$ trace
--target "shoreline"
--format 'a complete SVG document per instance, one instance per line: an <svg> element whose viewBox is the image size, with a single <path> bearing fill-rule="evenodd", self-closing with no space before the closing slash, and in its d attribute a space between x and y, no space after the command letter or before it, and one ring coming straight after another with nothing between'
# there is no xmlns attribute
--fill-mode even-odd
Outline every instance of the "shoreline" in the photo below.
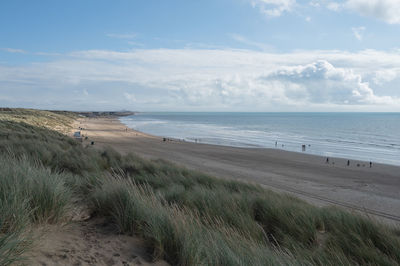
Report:
<svg viewBox="0 0 400 266"><path fill-rule="evenodd" d="M337 205L378 217L391 221L400 222L400 179L398 175L400 167L386 164L374 163L371 169L366 162L351 160L355 163L365 164L365 167L347 166L347 159L330 157L330 164L325 163L325 157L276 149L262 148L245 148L179 141L170 137L171 141L163 141L163 137L154 136L131 129L119 121L118 117L110 117L106 118L84 118L80 123L84 125L83 133L89 137L89 141L84 141L84 145L88 145L91 140L95 142L94 147L101 147L109 146L124 154L132 152L149 159L164 159L193 170L198 170L222 178L231 178L258 184L274 190L292 194L318 206Z"/></svg>
<svg viewBox="0 0 400 266"><path fill-rule="evenodd" d="M335 145L338 143L323 142L319 139L309 139L301 140L273 138L266 137L261 140L259 136L255 138L250 136L248 139L245 134L239 138L234 134L231 139L228 135L216 135L211 132L208 136L206 131L199 135L191 131L192 135L181 134L179 130L177 132L175 126L159 131L153 129L152 133L143 132L132 127L133 130L152 136L171 139L199 144L201 143L211 145L240 148L263 149L280 150L323 157L324 158L343 159L348 160L352 163L360 163L360 168L364 164L368 163L390 165L400 167L400 157L396 156L396 151L390 150L377 150L373 147L355 146L346 146ZM129 119L127 120L122 117L117 118L121 123L130 128L131 124ZM377 143L375 147L380 147ZM196 138L191 136L198 136Z"/></svg>
<svg viewBox="0 0 400 266"><path fill-rule="evenodd" d="M228 147L242 149L254 149L265 150L273 152L285 152L297 154L301 156L306 156L315 157L315 159L326 160L326 158L329 158L330 162L341 162L345 164L347 163L347 160L350 160L351 164L356 164L354 165L360 164L360 168L366 167L369 168L369 163L372 162L373 166L381 165L385 167L396 167L400 169L400 165L370 161L366 161L359 159L355 159L343 157L327 156L298 151L287 150L283 149L275 148L263 147L254 145L244 146L239 146L219 144L210 143L198 141L198 142L182 139L172 137L152 135L152 134L140 131L132 128L122 122L119 117L113 117L117 120L124 126L133 131L141 134L150 138L165 139L173 141L180 142L190 143L198 145L207 145L219 147Z"/></svg>

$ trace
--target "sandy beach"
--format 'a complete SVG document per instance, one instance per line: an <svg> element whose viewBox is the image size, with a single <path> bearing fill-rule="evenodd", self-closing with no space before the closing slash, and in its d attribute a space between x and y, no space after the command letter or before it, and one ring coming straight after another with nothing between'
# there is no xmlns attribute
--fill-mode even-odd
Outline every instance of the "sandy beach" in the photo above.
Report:
<svg viewBox="0 0 400 266"><path fill-rule="evenodd" d="M194 143L172 140L163 141L162 137L152 136L126 128L117 118L90 118L80 119L75 126L84 128L81 133L89 139L84 141L84 145L90 145L90 141L94 141L94 146L99 148L109 146L124 154L131 152L147 158L161 158L192 169L202 171L221 178L231 178L259 184L274 190L292 194L318 206L337 205L353 210L360 211L377 219L392 223L400 223L400 167L374 163L370 169L369 162L356 161L352 160L351 165L347 167L347 159L331 158L328 165L324 157L273 149L249 148L241 148Z"/></svg>

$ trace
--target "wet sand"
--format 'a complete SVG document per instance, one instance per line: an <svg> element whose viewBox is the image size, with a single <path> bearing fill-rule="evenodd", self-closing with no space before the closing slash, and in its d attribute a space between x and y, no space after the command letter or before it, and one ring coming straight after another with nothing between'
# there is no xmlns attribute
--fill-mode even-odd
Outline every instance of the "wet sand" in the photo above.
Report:
<svg viewBox="0 0 400 266"><path fill-rule="evenodd" d="M324 157L286 151L277 149L243 148L232 147L185 142L176 140L164 141L162 137L152 136L129 129L116 118L89 118L82 119L76 125L84 128L82 134L90 138L84 141L84 145L89 145L91 141L95 142L94 147L100 147L110 146L124 154L132 152L147 158L161 158L189 168L202 171L221 178L231 178L259 184L271 189L292 194L318 206L331 205L337 205L362 212L373 217L386 222L400 223L400 167L374 163L371 169L368 162L351 160L351 165L347 167L347 159L331 158L328 165Z"/></svg>

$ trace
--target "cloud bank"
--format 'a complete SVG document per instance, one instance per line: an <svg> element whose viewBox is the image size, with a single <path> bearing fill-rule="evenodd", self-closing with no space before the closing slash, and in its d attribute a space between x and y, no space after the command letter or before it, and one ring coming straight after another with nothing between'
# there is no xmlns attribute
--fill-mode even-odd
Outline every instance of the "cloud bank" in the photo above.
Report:
<svg viewBox="0 0 400 266"><path fill-rule="evenodd" d="M1 94L0 105L17 106L25 105L44 108L64 108L81 110L90 109L107 109L205 111L389 111L400 111L400 91L386 90L389 84L391 87L400 85L400 51L388 52L369 50L353 53L338 51L298 51L283 54L242 50L220 49L141 49L123 52L100 50L77 51L52 61L14 66L0 65L0 90Z"/></svg>

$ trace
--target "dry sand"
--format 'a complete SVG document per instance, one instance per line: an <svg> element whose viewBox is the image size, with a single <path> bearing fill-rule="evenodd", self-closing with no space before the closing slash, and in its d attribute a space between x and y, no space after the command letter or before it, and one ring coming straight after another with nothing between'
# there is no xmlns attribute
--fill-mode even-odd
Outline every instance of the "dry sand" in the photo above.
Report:
<svg viewBox="0 0 400 266"><path fill-rule="evenodd" d="M65 226L59 226L49 227L39 231L45 230L44 234L40 237L40 243L26 256L30 258L26 265L39 266L70 265L79 266L90 265L109 266L113 265L120 266L136 265L151 266L165 266L170 265L163 261L151 262L151 258L148 253L144 241L139 238L134 236L118 235L112 224L102 219L89 219L91 220L73 222Z"/></svg>
<svg viewBox="0 0 400 266"><path fill-rule="evenodd" d="M147 158L160 158L168 160L191 169L199 170L219 177L239 179L244 181L258 183L274 190L290 193L317 205L339 205L354 210L361 211L383 221L396 223L400 221L400 167L374 163L371 169L368 162L352 161L350 167L346 164L347 160L335 158L330 158L330 163L326 164L326 158L322 157L274 149L242 148L193 143L174 140L164 142L162 138L149 135L129 129L116 118L92 118L81 120L78 125L86 129L81 132L90 139L84 141L84 145L89 145L91 141L95 142L94 147L110 146L122 153L132 152Z"/></svg>

